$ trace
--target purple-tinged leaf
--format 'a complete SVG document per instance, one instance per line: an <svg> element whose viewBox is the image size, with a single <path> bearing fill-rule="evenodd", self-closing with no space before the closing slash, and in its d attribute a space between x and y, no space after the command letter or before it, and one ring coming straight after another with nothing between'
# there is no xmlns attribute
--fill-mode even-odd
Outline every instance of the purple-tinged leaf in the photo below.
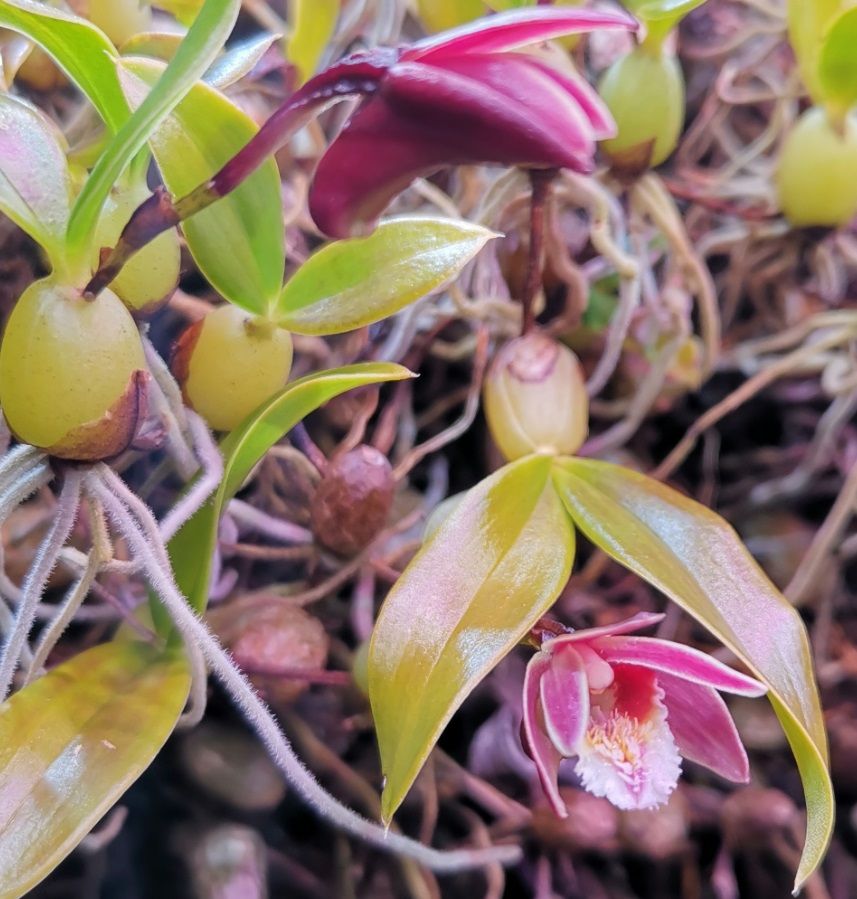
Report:
<svg viewBox="0 0 857 899"><path fill-rule="evenodd" d="M13 695L0 709L0 896L23 896L65 858L149 765L171 733L186 701L190 680L189 669L182 653L164 651L138 642L119 640L84 651Z"/></svg>
<svg viewBox="0 0 857 899"><path fill-rule="evenodd" d="M66 149L62 135L52 121L26 102L5 93L0 95L0 209L46 250L55 265L62 261L64 237L70 210L71 184L65 155Z"/></svg>
<svg viewBox="0 0 857 899"><path fill-rule="evenodd" d="M586 536L606 553L654 585L690 613L747 664L769 690L769 697L790 743L802 777L807 805L807 837L797 876L797 889L820 864L830 838L834 817L833 796L827 761L827 741L807 634L799 615L759 568L732 528L720 516L659 482L620 466L595 460L569 457L556 462L553 479L570 515Z"/></svg>
<svg viewBox="0 0 857 899"><path fill-rule="evenodd" d="M381 610L371 641L368 670L369 690L386 781L382 801L383 819L390 821L450 717L487 673L512 649L556 599L567 580L573 557L573 531L550 480L551 458L532 455L508 465L472 489L411 562L389 594Z"/></svg>

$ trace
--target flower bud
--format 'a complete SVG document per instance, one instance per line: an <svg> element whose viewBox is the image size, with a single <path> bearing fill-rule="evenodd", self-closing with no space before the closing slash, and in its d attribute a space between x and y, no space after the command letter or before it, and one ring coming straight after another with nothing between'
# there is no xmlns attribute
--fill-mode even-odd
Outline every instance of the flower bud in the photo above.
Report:
<svg viewBox="0 0 857 899"><path fill-rule="evenodd" d="M292 340L288 332L262 319L256 318L234 306L227 304L215 309L202 320L191 325L180 336L175 346L171 360L172 370L181 387L185 401L206 420L214 430L230 431L235 428L261 404L285 387L292 364Z"/></svg>
<svg viewBox="0 0 857 899"><path fill-rule="evenodd" d="M237 661L248 673L253 684L272 704L285 707L293 703L306 689L306 681L278 675L278 670L284 668L312 671L323 669L327 661L329 638L321 622L302 608L284 601L281 596L261 592L243 594L236 599L211 611L209 617L212 628Z"/></svg>
<svg viewBox="0 0 857 899"><path fill-rule="evenodd" d="M389 461L384 454L369 445L362 445L330 461L313 499L311 510L312 530L318 541L329 550L344 556L355 556L374 539L385 525L393 502L395 483Z"/></svg>
<svg viewBox="0 0 857 899"><path fill-rule="evenodd" d="M845 118L840 129L834 128L823 109L813 106L800 117L783 144L776 176L776 183L781 210L790 224L796 227L820 226L839 227L848 223L857 213L857 180L853 176L857 162L857 121L852 115Z"/></svg>
<svg viewBox="0 0 857 899"><path fill-rule="evenodd" d="M532 333L511 341L496 356L486 379L484 391L485 410L491 434L505 458L510 461L537 452L572 454L581 446L588 432L588 402L582 372L577 357L564 345L542 334Z"/></svg>
<svg viewBox="0 0 857 899"><path fill-rule="evenodd" d="M617 61L606 71L599 84L599 92L613 115L618 131L617 136L604 142L602 146L614 168L630 175L636 175L665 161L671 155L678 142L683 124L685 101L684 77L676 57L668 51L653 52L642 45Z"/></svg>

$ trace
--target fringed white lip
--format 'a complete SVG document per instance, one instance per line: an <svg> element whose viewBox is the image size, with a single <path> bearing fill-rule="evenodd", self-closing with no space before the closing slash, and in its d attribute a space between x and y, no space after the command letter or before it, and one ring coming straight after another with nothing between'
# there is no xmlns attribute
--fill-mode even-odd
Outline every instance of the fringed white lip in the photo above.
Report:
<svg viewBox="0 0 857 899"><path fill-rule="evenodd" d="M576 771L584 788L595 796L604 797L620 809L630 810L654 808L665 803L675 788L681 772L681 760L675 740L668 724L668 713L662 702L662 691L656 689L653 694L651 714L642 721L615 708L606 712L597 707L593 709L587 731L578 745Z"/></svg>

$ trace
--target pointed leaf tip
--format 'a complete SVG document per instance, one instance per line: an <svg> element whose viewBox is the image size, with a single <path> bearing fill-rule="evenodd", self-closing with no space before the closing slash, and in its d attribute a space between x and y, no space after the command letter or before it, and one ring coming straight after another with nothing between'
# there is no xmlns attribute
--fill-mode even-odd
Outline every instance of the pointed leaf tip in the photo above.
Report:
<svg viewBox="0 0 857 899"><path fill-rule="evenodd" d="M402 217L384 220L369 237L347 239L329 244L310 257L283 287L278 304L280 326L300 334L323 335L343 332L371 324L397 312L414 301L440 289L450 282L496 234L478 225L453 219L425 217Z"/></svg>

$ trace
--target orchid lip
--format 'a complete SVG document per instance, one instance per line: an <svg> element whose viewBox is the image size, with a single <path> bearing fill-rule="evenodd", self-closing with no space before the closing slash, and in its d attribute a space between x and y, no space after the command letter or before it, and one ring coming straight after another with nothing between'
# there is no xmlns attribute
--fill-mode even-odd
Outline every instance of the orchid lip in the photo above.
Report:
<svg viewBox="0 0 857 899"><path fill-rule="evenodd" d="M692 648L671 641L627 635L661 621L662 615L643 613L609 626L587 629L544 639L541 650L528 664L524 706L524 727L542 785L554 810L561 801L558 789L559 758L577 758L577 772L584 788L624 809L649 808L665 803L678 782L682 757L704 766L730 781L741 783L749 780L749 763L739 733L718 690L756 697L767 691L765 685Z"/></svg>

